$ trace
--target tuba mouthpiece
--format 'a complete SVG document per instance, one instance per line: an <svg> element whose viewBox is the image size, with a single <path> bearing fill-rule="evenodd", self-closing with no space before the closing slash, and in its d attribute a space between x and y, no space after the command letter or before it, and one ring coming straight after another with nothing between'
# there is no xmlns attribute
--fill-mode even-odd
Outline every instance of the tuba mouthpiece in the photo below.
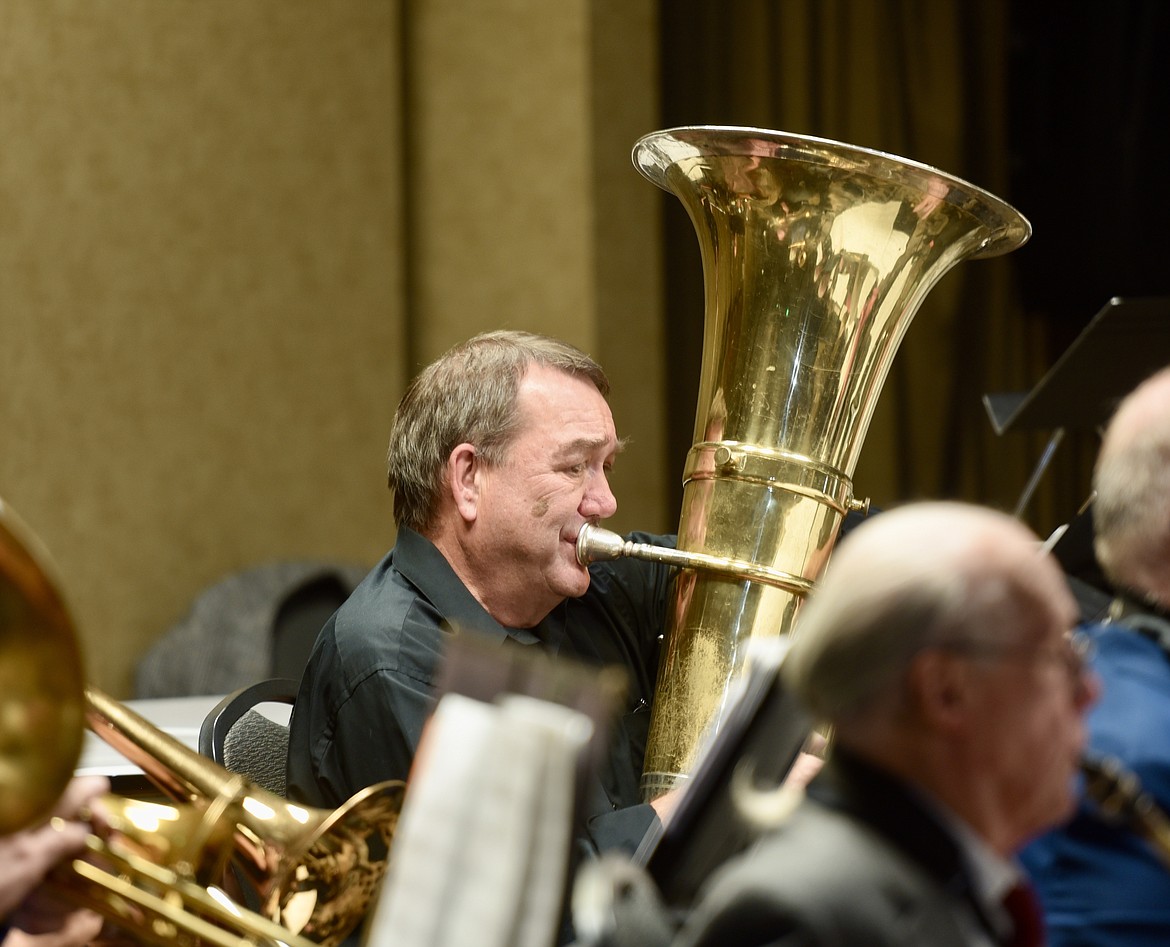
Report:
<svg viewBox="0 0 1170 947"><path fill-rule="evenodd" d="M587 523L581 527L576 542L576 553L578 562L585 567L594 562L615 560L629 554L626 548L629 544L618 534L595 525Z"/></svg>

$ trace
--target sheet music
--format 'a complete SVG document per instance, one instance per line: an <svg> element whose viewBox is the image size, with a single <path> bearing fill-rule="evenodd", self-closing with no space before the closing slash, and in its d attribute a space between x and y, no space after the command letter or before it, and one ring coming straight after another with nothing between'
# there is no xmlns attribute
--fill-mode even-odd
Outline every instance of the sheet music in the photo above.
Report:
<svg viewBox="0 0 1170 947"><path fill-rule="evenodd" d="M441 699L425 735L419 765L412 776L396 836L390 868L366 934L368 947L454 947L475 944L485 947L549 947L556 942L570 856L576 761L594 728L589 718L576 710L528 697L505 694L493 704L451 693Z"/></svg>

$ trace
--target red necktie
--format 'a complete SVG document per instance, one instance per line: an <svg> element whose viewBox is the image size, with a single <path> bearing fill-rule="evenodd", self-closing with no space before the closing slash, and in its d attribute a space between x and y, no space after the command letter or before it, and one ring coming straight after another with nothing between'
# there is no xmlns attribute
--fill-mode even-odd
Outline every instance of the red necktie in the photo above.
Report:
<svg viewBox="0 0 1170 947"><path fill-rule="evenodd" d="M1020 881L1008 892L1003 901L1004 906L1012 921L1014 931L1004 942L1007 947L1042 947L1046 943L1044 922L1039 901L1033 887L1026 882Z"/></svg>

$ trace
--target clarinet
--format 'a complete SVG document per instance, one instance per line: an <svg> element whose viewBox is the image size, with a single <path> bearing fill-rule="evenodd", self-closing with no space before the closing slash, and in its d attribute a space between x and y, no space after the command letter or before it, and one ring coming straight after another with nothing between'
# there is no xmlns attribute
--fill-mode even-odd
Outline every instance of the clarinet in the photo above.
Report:
<svg viewBox="0 0 1170 947"><path fill-rule="evenodd" d="M1103 818L1109 823L1126 827L1148 841L1165 865L1170 869L1170 818L1149 793L1144 790L1137 776L1123 766L1117 758L1085 755L1082 759L1080 767L1085 779L1085 793L1096 805Z"/></svg>

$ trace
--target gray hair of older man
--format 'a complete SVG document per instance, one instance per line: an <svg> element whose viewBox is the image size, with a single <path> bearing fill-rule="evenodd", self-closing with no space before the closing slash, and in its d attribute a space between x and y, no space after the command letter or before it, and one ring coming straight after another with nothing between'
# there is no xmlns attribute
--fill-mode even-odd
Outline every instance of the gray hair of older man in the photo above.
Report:
<svg viewBox="0 0 1170 947"><path fill-rule="evenodd" d="M444 485L448 455L460 442L472 443L485 463L499 464L512 441L520 421L517 404L520 383L529 365L544 365L591 382L603 396L609 395L609 380L600 366L586 353L563 341L524 331L501 330L480 334L450 349L424 369L411 381L396 411L387 454L388 485L394 493L394 514L397 524L423 532L432 523Z"/></svg>
<svg viewBox="0 0 1170 947"><path fill-rule="evenodd" d="M1147 594L1156 592L1170 566L1170 369L1164 369L1143 382L1122 402L1108 426L1094 473L1095 498L1093 512L1095 554L1110 581L1127 590Z"/></svg>
<svg viewBox="0 0 1170 947"><path fill-rule="evenodd" d="M844 538L813 595L797 618L791 647L783 664L783 677L817 718L839 725L898 703L908 667L919 652L930 647L1015 643L1040 633L1042 604L1016 580L1019 571L1037 551L1038 539L1026 528L1005 514L962 503L935 502L912 504L875 515Z"/></svg>

